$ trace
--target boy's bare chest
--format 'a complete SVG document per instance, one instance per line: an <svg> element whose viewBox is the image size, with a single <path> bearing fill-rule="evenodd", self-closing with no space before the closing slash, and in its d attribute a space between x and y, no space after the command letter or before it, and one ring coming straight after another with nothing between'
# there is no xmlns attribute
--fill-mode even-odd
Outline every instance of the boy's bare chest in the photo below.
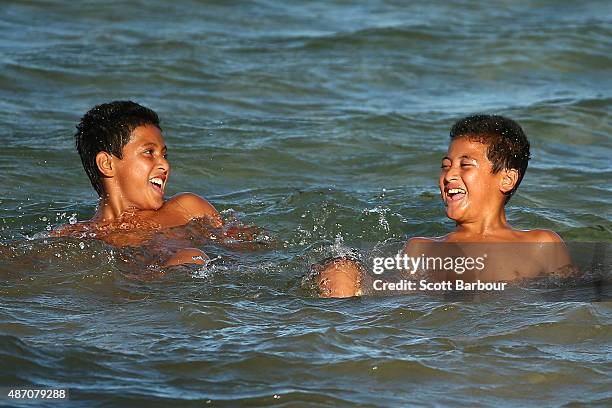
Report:
<svg viewBox="0 0 612 408"><path fill-rule="evenodd" d="M450 280L460 279L466 281L509 281L533 277L546 272L546 268L549 263L549 255L544 252L537 243L518 243L496 242L471 243L460 242L444 243L436 242L423 254L428 258L436 260L440 258L441 262L429 261L437 267L428 271L437 279ZM438 268L441 263L444 268ZM448 269L446 265L452 265Z"/></svg>

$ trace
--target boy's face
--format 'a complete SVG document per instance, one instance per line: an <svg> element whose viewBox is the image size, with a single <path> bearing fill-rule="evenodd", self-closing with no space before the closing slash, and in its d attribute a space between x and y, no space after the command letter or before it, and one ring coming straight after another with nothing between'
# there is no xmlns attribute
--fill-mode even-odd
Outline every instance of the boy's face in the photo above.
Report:
<svg viewBox="0 0 612 408"><path fill-rule="evenodd" d="M122 149L123 159L113 158L116 181L120 189L125 208L135 208L143 210L158 210L163 204L164 191L170 172L170 166L167 159L165 142L159 129L152 125L146 125L135 128L132 132L130 140Z"/></svg>
<svg viewBox="0 0 612 408"><path fill-rule="evenodd" d="M501 172L493 175L492 164L487 157L487 145L476 141L472 141L466 137L460 137L452 141L445 156L442 161L442 166L439 181L441 196L445 204L447 216L459 223L479 220L499 209L500 183Z"/></svg>

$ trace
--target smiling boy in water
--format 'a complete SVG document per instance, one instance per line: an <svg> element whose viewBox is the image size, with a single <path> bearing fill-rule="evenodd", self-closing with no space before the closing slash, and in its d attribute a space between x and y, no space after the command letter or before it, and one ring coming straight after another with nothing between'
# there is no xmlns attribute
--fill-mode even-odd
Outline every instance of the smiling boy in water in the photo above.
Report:
<svg viewBox="0 0 612 408"><path fill-rule="evenodd" d="M450 131L450 143L447 154L443 157L439 179L439 187L448 217L457 223L454 231L442 237L432 238L411 238L403 251L416 257L418 253L435 254L450 248L464 253L472 251L488 252L487 267L481 276L473 276L489 281L506 281L535 277L544 274L556 273L565 274L561 269L572 264L564 241L553 231L540 229L532 230L516 230L506 220L505 206L517 190L526 172L530 155L530 144L523 130L518 123L506 117L494 115L472 115L457 121Z"/></svg>
<svg viewBox="0 0 612 408"><path fill-rule="evenodd" d="M194 193L182 193L164 201L164 193L170 174L170 164L167 157L167 150L157 115L154 111L130 101L116 101L96 106L86 113L77 126L76 146L85 170L100 199L96 213L91 220L61 227L53 232L56 236L70 235L93 236L115 246L136 246L150 238L153 232L186 224L196 218L204 218L215 228L221 227L222 223L219 213L209 202ZM171 265L186 263L203 263L207 256L197 248L183 247L176 248L164 264Z"/></svg>
<svg viewBox="0 0 612 408"><path fill-rule="evenodd" d="M521 127L511 119L493 115L472 115L457 121L450 131L451 142L443 159L439 179L439 188L446 210L446 216L456 222L456 229L445 236L433 238L416 237L409 240L402 251L410 257L443 257L450 254L464 255L475 251L474 256L482 256L487 252L487 269L480 274L455 275L451 272L433 277L440 280L459 278L493 281L506 281L533 277L544 274L562 271L572 263L562 239L554 232L547 230L516 230L506 220L505 206L517 189L525 174L530 156L530 145ZM345 261L342 268L326 268L319 274L319 286L331 297L344 297L355 286L349 277L355 276L360 266L351 261Z"/></svg>

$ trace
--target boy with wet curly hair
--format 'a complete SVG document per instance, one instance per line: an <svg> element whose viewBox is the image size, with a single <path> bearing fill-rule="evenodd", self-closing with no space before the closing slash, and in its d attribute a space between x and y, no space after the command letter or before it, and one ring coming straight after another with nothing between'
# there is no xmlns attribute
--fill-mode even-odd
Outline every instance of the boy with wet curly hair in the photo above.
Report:
<svg viewBox="0 0 612 408"><path fill-rule="evenodd" d="M167 155L167 150L157 114L150 109L131 101L115 101L95 106L84 115L77 127L76 146L85 170L100 199L96 213L91 220L61 227L54 231L54 235L81 235L94 236L111 244L121 246L138 245L150 237L150 232L186 224L196 218L206 218L213 227L220 227L222 223L219 213L209 202L194 193L181 193L168 200L164 200L164 192L167 185L171 170ZM204 263L205 253L195 248L179 248L165 264L169 265L184 263Z"/></svg>
<svg viewBox="0 0 612 408"><path fill-rule="evenodd" d="M471 251L488 252L487 267L482 273L461 276L466 279L481 279L487 281L506 281L533 277L559 271L571 265L569 254L561 238L554 232L547 230L516 230L506 220L505 206L517 189L525 175L530 157L530 145L522 128L514 121L503 116L478 114L459 119L451 128L449 148L442 161L439 183L440 194L445 206L447 217L456 222L456 229L445 236L432 238L418 237L411 238L404 247L403 253L415 258L421 256L442 256L450 252L464 254ZM334 293L337 275L338 287L348 287L346 280L347 273L338 273L330 269L324 272L326 293ZM435 278L456 278L451 272ZM350 264L344 267L352 272L358 266Z"/></svg>

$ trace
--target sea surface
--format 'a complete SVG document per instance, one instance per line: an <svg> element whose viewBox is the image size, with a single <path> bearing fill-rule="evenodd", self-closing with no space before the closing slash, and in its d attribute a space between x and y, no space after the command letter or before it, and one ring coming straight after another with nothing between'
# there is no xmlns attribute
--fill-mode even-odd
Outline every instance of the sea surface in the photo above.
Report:
<svg viewBox="0 0 612 408"><path fill-rule="evenodd" d="M450 126L461 116L477 112L503 114L518 120L531 140L533 158L519 191L506 208L514 227L554 229L569 243L612 243L612 3L608 1L506 0L390 1L76 1L6 1L0 4L0 364L0 406L160 407L173 406L366 406L467 406L612 406L612 303L610 299L610 269L600 270L599 283L560 287L571 295L567 301L550 296L560 285L514 287L500 295L458 300L426 295L320 299L307 278L312 264L328 256L396 249L409 237L443 235L455 226L446 218L437 188L440 161L446 150ZM229 220L265 229L258 248L227 248L203 237L193 224L180 231L215 259L207 268L179 267L163 271L146 261L152 248L113 248L94 239L48 238L50 228L91 217L98 203L74 147L75 124L96 103L130 98L159 112L172 166L168 196L187 190L204 196ZM4 396L10 388L67 388L70 401L15 400Z"/></svg>

